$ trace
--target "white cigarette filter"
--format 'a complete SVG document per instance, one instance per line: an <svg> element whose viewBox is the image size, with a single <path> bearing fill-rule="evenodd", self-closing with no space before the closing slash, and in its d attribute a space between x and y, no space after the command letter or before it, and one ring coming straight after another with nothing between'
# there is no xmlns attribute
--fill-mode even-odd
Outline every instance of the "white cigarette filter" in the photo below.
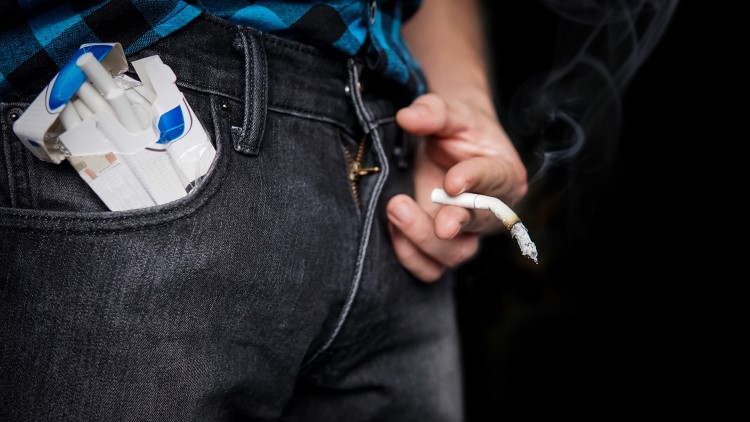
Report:
<svg viewBox="0 0 750 422"><path fill-rule="evenodd" d="M74 107L72 103L68 103L62 110L60 114L60 120L63 126L66 130L74 127L82 121L81 117L78 113Z"/></svg>
<svg viewBox="0 0 750 422"><path fill-rule="evenodd" d="M133 105L123 90L113 80L112 76L96 58L91 52L87 52L76 60L76 64L85 74L87 78L103 96L124 128L130 132L138 132L144 129L133 109Z"/></svg>
<svg viewBox="0 0 750 422"><path fill-rule="evenodd" d="M86 52L79 57L76 61L76 65L84 72L86 76L101 93L106 96L111 92L119 89L112 78L112 76L97 59L91 52Z"/></svg>
<svg viewBox="0 0 750 422"><path fill-rule="evenodd" d="M70 102L73 106L79 115L82 120L85 120L93 116L93 111L89 109L83 101L79 98ZM68 129L70 128L65 128Z"/></svg>
<svg viewBox="0 0 750 422"><path fill-rule="evenodd" d="M108 113L114 116L114 111L110 105L105 100L102 96L92 84L84 81L76 93L80 99L86 106L90 110L94 113Z"/></svg>
<svg viewBox="0 0 750 422"><path fill-rule="evenodd" d="M517 242L523 255L528 257L537 263L538 252L536 246L530 238L526 227L521 223L520 219L514 211L498 198L474 193L464 193L454 196L448 195L443 189L435 188L432 192L431 197L432 201L437 204L457 206L469 209L487 210L493 213L506 227L510 231L512 236Z"/></svg>

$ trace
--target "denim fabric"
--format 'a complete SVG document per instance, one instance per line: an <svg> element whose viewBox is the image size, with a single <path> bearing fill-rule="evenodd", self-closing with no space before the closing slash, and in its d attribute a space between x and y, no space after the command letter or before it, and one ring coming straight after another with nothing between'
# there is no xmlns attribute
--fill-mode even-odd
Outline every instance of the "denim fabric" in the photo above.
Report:
<svg viewBox="0 0 750 422"><path fill-rule="evenodd" d="M218 155L207 177L188 197L162 206L123 212L109 212L67 162L56 165L35 160L13 134L11 124L32 98L3 98L0 108L0 421L145 421L301 420L318 421L459 421L462 414L461 377L451 278L429 285L415 280L398 263L390 245L384 208L390 196L412 192L412 175L404 151L413 151L413 141L398 130L393 113L407 101L400 88L367 70L359 61L236 26L206 15L128 60L158 54L174 71L182 91L215 142ZM363 165L381 167L383 171L361 178L358 188L361 201L356 201L350 189L345 148L353 152L363 137L367 138Z"/></svg>

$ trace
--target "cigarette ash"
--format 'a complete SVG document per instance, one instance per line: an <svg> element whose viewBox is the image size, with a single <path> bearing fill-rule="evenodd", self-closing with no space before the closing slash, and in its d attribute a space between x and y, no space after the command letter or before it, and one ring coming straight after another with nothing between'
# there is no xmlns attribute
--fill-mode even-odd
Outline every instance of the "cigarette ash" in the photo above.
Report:
<svg viewBox="0 0 750 422"><path fill-rule="evenodd" d="M536 246L531 239L525 226L519 221L510 228L511 235L517 242L523 255L528 257L538 264L537 258L538 254Z"/></svg>

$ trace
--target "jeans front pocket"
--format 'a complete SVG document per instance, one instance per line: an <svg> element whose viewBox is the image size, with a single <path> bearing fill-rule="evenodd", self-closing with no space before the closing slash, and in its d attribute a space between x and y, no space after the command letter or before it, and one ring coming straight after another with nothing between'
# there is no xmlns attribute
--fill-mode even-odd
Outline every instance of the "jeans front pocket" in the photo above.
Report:
<svg viewBox="0 0 750 422"><path fill-rule="evenodd" d="M217 156L205 179L185 198L157 207L122 212L100 211L68 211L1 207L0 214L0 378L5 393L0 398L0 413L14 420L36 420L41 416L79 420L152 419L156 413L183 420L193 419L204 398L224 382L233 382L224 355L233 353L226 341L253 292L245 283L251 271L232 265L233 256L256 223L250 221L242 232L221 217L227 204L239 196L231 191L234 159L229 128L216 96L191 92L187 99L216 143Z"/></svg>
<svg viewBox="0 0 750 422"><path fill-rule="evenodd" d="M0 193L0 206L11 208L56 211L107 211L108 209L70 164L67 160L59 164L53 164L39 160L22 144L13 131L12 125L28 107L29 103L0 103L0 126L3 156L3 161L0 165Z"/></svg>
<svg viewBox="0 0 750 422"><path fill-rule="evenodd" d="M185 197L162 205L125 211L109 211L93 190L79 175L70 163L51 164L37 159L22 144L12 131L12 123L27 105L23 103L10 103L0 104L1 120L0 159L0 230L13 228L25 230L115 230L119 228L134 228L161 223L191 213L207 200L215 190L226 170L226 162L232 152L228 145L223 145L223 139L230 141L232 135L218 133L215 120L219 118L213 104L212 95L185 89L185 97L212 140L216 149L216 155L210 169L198 185Z"/></svg>

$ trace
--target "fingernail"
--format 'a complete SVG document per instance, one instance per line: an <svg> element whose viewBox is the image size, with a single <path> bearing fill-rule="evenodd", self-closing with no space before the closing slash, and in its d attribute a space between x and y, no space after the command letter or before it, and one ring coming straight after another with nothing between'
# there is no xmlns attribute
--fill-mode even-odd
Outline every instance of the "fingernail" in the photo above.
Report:
<svg viewBox="0 0 750 422"><path fill-rule="evenodd" d="M461 184L461 186L458 191L458 195L459 194L466 192L467 188L467 182L465 181L464 180Z"/></svg>
<svg viewBox="0 0 750 422"><path fill-rule="evenodd" d="M459 221L456 229L452 236L449 238L451 239L455 238L461 231L464 225L464 223L463 221Z"/></svg>
<svg viewBox="0 0 750 422"><path fill-rule="evenodd" d="M412 211L408 205L404 203L400 203L391 209L391 211L389 214L392 219L401 224L407 224L411 222L413 215Z"/></svg>

